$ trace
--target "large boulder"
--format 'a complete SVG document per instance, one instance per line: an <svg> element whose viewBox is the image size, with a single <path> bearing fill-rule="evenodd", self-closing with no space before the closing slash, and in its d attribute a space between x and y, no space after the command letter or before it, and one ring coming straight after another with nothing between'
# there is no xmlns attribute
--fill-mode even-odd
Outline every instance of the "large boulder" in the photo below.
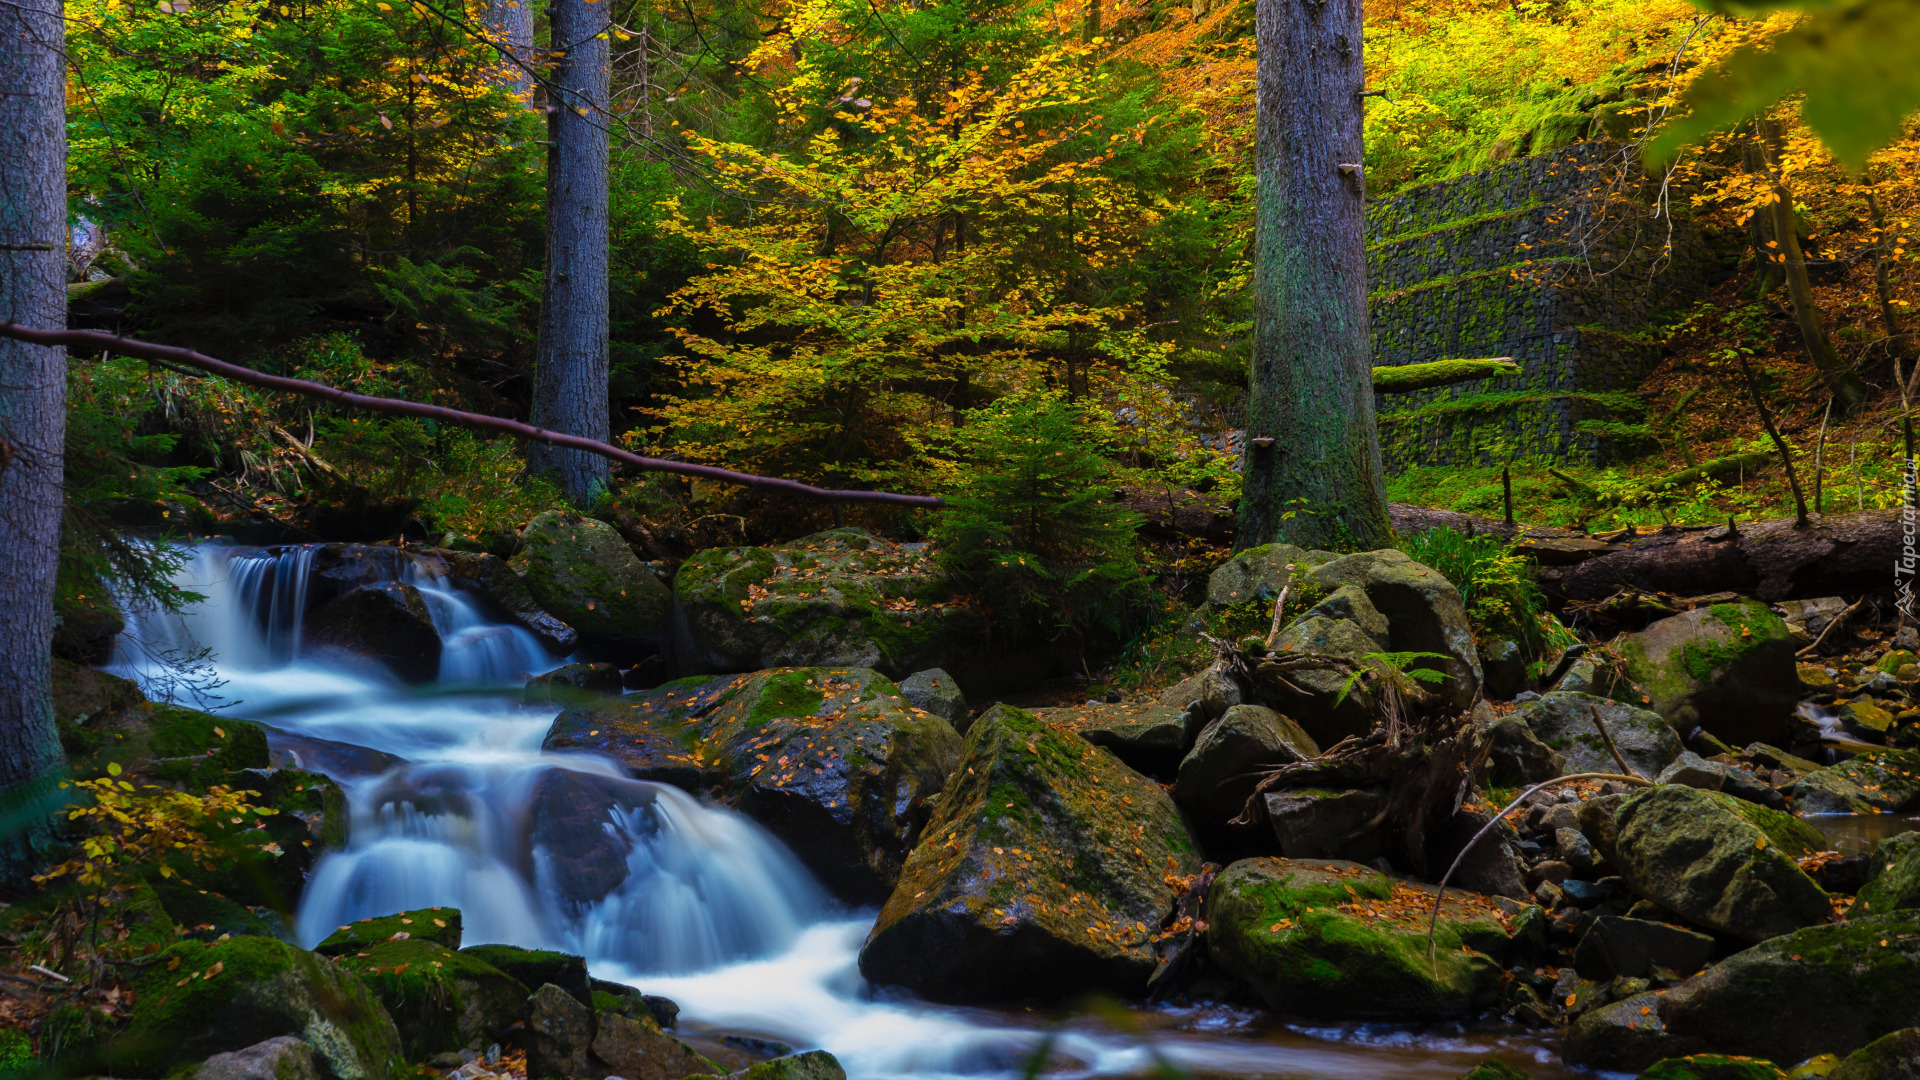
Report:
<svg viewBox="0 0 1920 1080"><path fill-rule="evenodd" d="M1431 689L1452 709L1465 712L1480 695L1482 673L1471 627L1459 589L1438 572L1414 560L1395 548L1344 556L1316 567L1310 574L1313 581L1332 591L1349 584L1362 588L1375 609L1388 621L1387 651L1402 653L1421 652L1439 654L1444 660L1416 660L1412 666L1440 670L1447 679Z"/></svg>
<svg viewBox="0 0 1920 1080"><path fill-rule="evenodd" d="M175 1066L242 1049L279 1036L298 1036L316 1049L324 1071L336 1080L382 1080L405 1066L399 1033L379 999L353 974L313 954L268 937L242 936L215 942L183 942L156 953L148 966L134 972L134 1007L127 1033L107 1054L114 1076L162 1075Z"/></svg>
<svg viewBox="0 0 1920 1080"><path fill-rule="evenodd" d="M330 647L379 663L405 681L414 683L429 682L438 676L442 642L421 593L410 583L388 580L361 585L307 613L303 627L304 643L310 647Z"/></svg>
<svg viewBox="0 0 1920 1080"><path fill-rule="evenodd" d="M1920 1080L1920 1027L1910 1027L1884 1035L1849 1055L1827 1075L1826 1080Z"/></svg>
<svg viewBox="0 0 1920 1080"><path fill-rule="evenodd" d="M577 631L584 646L610 659L625 660L652 653L663 643L672 598L668 588L636 557L612 525L560 510L538 514L524 529L510 564L540 607Z"/></svg>
<svg viewBox="0 0 1920 1080"><path fill-rule="evenodd" d="M435 574L451 579L456 586L484 598L487 605L535 635L554 653L563 654L573 651L579 643L579 634L564 621L542 608L526 583L507 561L490 554L444 549L422 553L421 558Z"/></svg>
<svg viewBox="0 0 1920 1080"><path fill-rule="evenodd" d="M1593 719L1597 711L1620 754L1637 773L1651 780L1683 753L1682 741L1671 725L1658 714L1589 694L1555 691L1527 703L1515 713L1548 748L1562 756L1564 773L1619 773L1619 767Z"/></svg>
<svg viewBox="0 0 1920 1080"><path fill-rule="evenodd" d="M1569 1064L1617 1070L1643 1069L1661 1058L1708 1051L1796 1062L1821 1054L1848 1054L1883 1036L1920 1023L1920 924L1903 916L1872 916L1797 930L1735 954L1671 990L1605 1006L1581 1017L1571 1028L1564 1053ZM1623 1030L1628 1023L1638 1024L1635 1036Z"/></svg>
<svg viewBox="0 0 1920 1080"><path fill-rule="evenodd" d="M860 968L869 981L903 986L938 1002L973 1002L1103 991L1130 994L1142 991L1157 962L1154 938L1177 898L1168 876L1194 873L1200 855L1175 806L1162 789L1100 747L1003 704L976 718L967 739L965 756L940 795L937 809L861 951Z"/></svg>
<svg viewBox="0 0 1920 1080"><path fill-rule="evenodd" d="M385 941L341 957L338 965L357 974L382 1003L401 1033L403 1049L410 1060L422 1060L434 1054L474 1046L484 1047L500 1038L505 1030L526 1017L527 989L522 983L474 956L454 949L425 937Z"/></svg>
<svg viewBox="0 0 1920 1080"><path fill-rule="evenodd" d="M1210 609L1218 610L1257 601L1270 606L1293 577L1300 576L1312 566L1333 557L1327 553L1309 553L1295 546L1284 544L1269 544L1239 552L1213 571L1209 578L1204 605Z"/></svg>
<svg viewBox="0 0 1920 1080"><path fill-rule="evenodd" d="M1874 850L1871 870L1874 877L1857 892L1853 914L1887 914L1901 910L1920 908L1920 833L1908 832L1879 841Z"/></svg>
<svg viewBox="0 0 1920 1080"><path fill-rule="evenodd" d="M1389 650L1389 625L1360 586L1349 585L1338 588L1287 625L1273 640L1276 651L1330 655L1378 668L1379 662L1363 658ZM1378 719L1370 691L1364 685L1351 683L1347 675L1339 670L1309 668L1287 672L1287 680L1306 695L1286 702L1287 713L1320 745L1330 745L1349 735L1364 735Z"/></svg>
<svg viewBox="0 0 1920 1080"><path fill-rule="evenodd" d="M400 912L387 916L366 918L338 928L314 947L313 951L320 955L336 958L355 954L389 942L420 941L455 950L461 947L462 921L459 909L435 907Z"/></svg>
<svg viewBox="0 0 1920 1080"><path fill-rule="evenodd" d="M1045 668L1038 655L993 657L990 652L991 626L987 611L958 593L926 544L893 544L856 529L836 529L770 548L709 549L689 559L674 577L674 662L684 673L735 672L787 666L838 666L870 668L897 679L932 666L952 672L971 693L1016 682Z"/></svg>
<svg viewBox="0 0 1920 1080"><path fill-rule="evenodd" d="M523 985L537 988L551 984L582 1005L591 1008L594 1002L592 984L584 958L577 955L498 944L484 944L464 947L460 952L505 973Z"/></svg>
<svg viewBox="0 0 1920 1080"><path fill-rule="evenodd" d="M1765 605L1751 600L1702 607L1658 621L1640 632L1623 635L1612 647L1626 662L1625 676L1651 699L1650 707L1684 732L1697 725L1736 747L1755 741L1780 741L1785 736L1801 691L1794 656L1796 646L1786 624Z"/></svg>
<svg viewBox="0 0 1920 1080"><path fill-rule="evenodd" d="M1379 788L1356 789L1292 789L1265 793L1262 802L1282 855L1291 859L1321 859L1368 860L1381 856L1385 850L1385 831L1373 824L1386 804L1386 792Z"/></svg>
<svg viewBox="0 0 1920 1080"><path fill-rule="evenodd" d="M549 750L586 749L625 763L636 776L689 786L718 785L727 801L781 838L836 894L858 902L877 902L889 893L927 817L926 800L937 792L959 760L963 740L946 721L908 705L890 681L870 669L801 668L771 671L696 684L682 682L611 702L568 709L555 719L542 746Z"/></svg>
<svg viewBox="0 0 1920 1080"><path fill-rule="evenodd" d="M1173 791L1174 801L1201 827L1218 827L1241 813L1254 793L1263 768L1318 757L1321 750L1297 723L1274 711L1257 705L1237 705L1202 730L1191 750L1180 763Z"/></svg>
<svg viewBox="0 0 1920 1080"><path fill-rule="evenodd" d="M1797 812L1812 814L1877 814L1906 812L1920 805L1920 750L1876 749L1855 756L1841 763L1807 772L1784 790Z"/></svg>
<svg viewBox="0 0 1920 1080"><path fill-rule="evenodd" d="M314 1047L295 1036L279 1036L245 1048L213 1055L201 1064L192 1074L193 1080L322 1080L315 1061Z"/></svg>
<svg viewBox="0 0 1920 1080"><path fill-rule="evenodd" d="M1158 697L1159 703L1166 706L1194 711L1202 722L1218 718L1230 708L1245 701L1245 692L1236 680L1226 672L1221 664L1214 664L1162 691Z"/></svg>
<svg viewBox="0 0 1920 1080"><path fill-rule="evenodd" d="M1258 858L1234 863L1216 879L1209 896L1208 953L1225 971L1246 982L1279 1013L1335 1019L1457 1018L1492 1004L1497 998L1509 939L1489 903L1449 893L1434 934L1435 950L1429 959L1426 928L1433 909L1433 895L1355 863Z"/></svg>
<svg viewBox="0 0 1920 1080"><path fill-rule="evenodd" d="M1832 913L1827 896L1798 866L1795 858L1826 846L1819 833L1793 816L1720 794L1673 784L1645 789L1625 799L1616 815L1616 853L1620 874L1634 892L1697 925L1755 942L1829 920Z"/></svg>
<svg viewBox="0 0 1920 1080"><path fill-rule="evenodd" d="M1604 915L1594 919L1582 938L1575 952L1574 967L1583 978L1601 982L1617 977L1643 978L1654 975L1656 967L1683 976L1695 974L1710 960L1714 949L1714 939L1710 936L1657 921Z"/></svg>
<svg viewBox="0 0 1920 1080"><path fill-rule="evenodd" d="M898 683L901 695L913 706L945 719L963 735L970 719L970 712L966 699L957 682L950 674L939 668L932 668L914 673Z"/></svg>
<svg viewBox="0 0 1920 1080"><path fill-rule="evenodd" d="M717 1071L716 1064L673 1036L664 1032L651 1016L630 1016L617 1013L602 1012L597 1015L591 1050L596 1065L594 1075L622 1077L626 1080L680 1080L685 1077L710 1075Z"/></svg>
<svg viewBox="0 0 1920 1080"><path fill-rule="evenodd" d="M1493 718L1489 711L1483 726L1478 715L1476 721L1492 743L1487 766L1489 783L1503 787L1520 787L1552 779L1567 773L1565 757L1544 742L1522 716L1512 713Z"/></svg>
<svg viewBox="0 0 1920 1080"><path fill-rule="evenodd" d="M540 868L541 878L577 913L600 901L628 880L631 870L629 860L634 846L630 831L615 826L616 820L653 805L658 789L639 781L561 768L546 769L534 783L528 802L529 851Z"/></svg>
<svg viewBox="0 0 1920 1080"><path fill-rule="evenodd" d="M1129 766L1152 777L1172 778L1199 730L1195 714L1188 709L1149 702L1111 703L1089 702L1085 705L1034 710L1034 715L1047 724L1071 730L1089 742L1108 749Z"/></svg>

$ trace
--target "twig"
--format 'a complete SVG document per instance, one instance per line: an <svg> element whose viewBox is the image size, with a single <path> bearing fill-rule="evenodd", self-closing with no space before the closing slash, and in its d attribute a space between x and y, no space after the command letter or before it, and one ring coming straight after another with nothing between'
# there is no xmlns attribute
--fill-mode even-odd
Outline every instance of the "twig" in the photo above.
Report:
<svg viewBox="0 0 1920 1080"><path fill-rule="evenodd" d="M1788 482L1796 504L1796 528L1805 528L1809 523L1807 506L1791 458L1790 450L1775 426L1771 413L1766 409L1758 385L1744 355L1736 352L1736 359L1740 366L1753 402L1766 430L1777 449L1786 471Z"/></svg>
<svg viewBox="0 0 1920 1080"><path fill-rule="evenodd" d="M1824 448L1833 401L1831 394L1823 415L1816 451L1814 486L1814 514L1823 515L1823 482Z"/></svg>
<svg viewBox="0 0 1920 1080"><path fill-rule="evenodd" d="M598 440L551 431L517 421L427 404L357 394L312 381L271 375L209 357L191 350L146 342L97 331L73 330L36 330L8 320L0 323L0 336L37 344L102 349L138 358L182 364L265 389L325 399L347 407L398 415L419 416L474 429L496 431L560 447L596 454L642 470L665 472L748 486L773 489L834 502L868 502L931 508L945 507L943 498L874 491L824 489L793 480L743 473L712 466L641 456Z"/></svg>
<svg viewBox="0 0 1920 1080"><path fill-rule="evenodd" d="M1638 770L1633 768L1623 757L1603 720L1598 706L1590 706L1594 723L1606 746L1616 763L1620 766L1622 773L1637 776L1641 775Z"/></svg>
<svg viewBox="0 0 1920 1080"><path fill-rule="evenodd" d="M1832 619L1812 643L1796 652L1796 657L1805 656L1820 646L1834 629L1849 618L1855 610L1865 602L1864 594L1859 600Z"/></svg>
<svg viewBox="0 0 1920 1080"><path fill-rule="evenodd" d="M1265 640L1265 646L1269 651L1273 649L1277 636L1281 629L1285 602L1290 591L1291 581L1283 586L1276 600L1270 630ZM1289 580L1295 564L1287 564Z"/></svg>
<svg viewBox="0 0 1920 1080"><path fill-rule="evenodd" d="M1446 886L1468 852L1510 812L1529 796L1539 790L1556 784L1580 780L1611 780L1647 787L1656 786L1653 782L1637 775L1622 775L1598 773L1578 773L1543 781L1528 788L1492 817L1463 847L1439 883L1427 937L1429 960L1434 960L1434 938Z"/></svg>
<svg viewBox="0 0 1920 1080"><path fill-rule="evenodd" d="M28 970L54 979L63 984L70 983L70 978L39 964L34 964L29 966Z"/></svg>

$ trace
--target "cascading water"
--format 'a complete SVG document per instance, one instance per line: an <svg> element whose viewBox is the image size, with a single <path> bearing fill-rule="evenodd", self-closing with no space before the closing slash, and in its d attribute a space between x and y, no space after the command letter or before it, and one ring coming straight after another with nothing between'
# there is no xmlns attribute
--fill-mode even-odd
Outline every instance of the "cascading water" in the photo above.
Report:
<svg viewBox="0 0 1920 1080"><path fill-rule="evenodd" d="M438 681L415 689L301 641L312 548L247 549L210 543L194 548L176 583L207 598L181 616L132 613L109 668L159 689L177 672L163 660L206 649L232 712L288 733L370 747L406 761L378 776L338 777L353 809L350 847L325 857L309 877L294 932L308 946L349 920L432 905L460 908L467 940L565 949L586 956L595 974L676 999L685 1027L764 1036L833 1052L855 1078L1015 1076L1043 1040L1031 1019L929 1006L864 983L856 959L874 914L837 907L791 853L750 820L669 787L627 779L614 763L583 754L547 755L538 748L556 708L521 703L523 677L560 664L524 628L491 620L473 596L414 562L405 577L422 594L444 643ZM1247 1037L1254 1014L1223 1009L1154 1012L1155 1040L1077 1026L1059 1033L1051 1049L1084 1074L1139 1073L1152 1066L1154 1053L1197 1074L1275 1077L1452 1077L1496 1047L1551 1075L1551 1058L1540 1043L1471 1033L1359 1027L1321 1033L1282 1028Z"/></svg>

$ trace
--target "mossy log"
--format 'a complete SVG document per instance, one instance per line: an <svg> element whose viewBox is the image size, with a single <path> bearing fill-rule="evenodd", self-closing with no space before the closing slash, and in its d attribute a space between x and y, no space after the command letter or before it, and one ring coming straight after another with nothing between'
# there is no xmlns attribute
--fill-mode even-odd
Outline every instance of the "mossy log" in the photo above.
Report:
<svg viewBox="0 0 1920 1080"><path fill-rule="evenodd" d="M1657 492L1680 490L1708 479L1718 479L1739 474L1744 470L1756 470L1765 467L1774 460L1774 455L1767 452L1752 452L1725 456L1710 460L1690 468L1686 468L1648 484L1648 490Z"/></svg>
<svg viewBox="0 0 1920 1080"><path fill-rule="evenodd" d="M1454 359L1395 366L1376 366L1372 368L1372 384L1374 392L1380 394L1405 393L1491 378L1521 374L1522 369L1510 356L1485 359Z"/></svg>

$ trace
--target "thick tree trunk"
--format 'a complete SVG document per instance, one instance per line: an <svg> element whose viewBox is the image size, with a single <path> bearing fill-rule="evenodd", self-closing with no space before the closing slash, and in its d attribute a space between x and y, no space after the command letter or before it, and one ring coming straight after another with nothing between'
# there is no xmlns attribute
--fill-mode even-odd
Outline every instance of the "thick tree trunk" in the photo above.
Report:
<svg viewBox="0 0 1920 1080"><path fill-rule="evenodd" d="M1310 548L1379 548L1391 539L1381 489L1382 468L1373 406L1363 222L1362 33L1361 0L1258 0L1256 15L1258 57L1256 123L1257 221L1255 243L1255 320L1239 542L1245 548L1282 539Z"/></svg>
<svg viewBox="0 0 1920 1080"><path fill-rule="evenodd" d="M604 441L609 437L609 139L607 129L609 42L607 36L609 3L584 0L554 0L549 9L552 46L557 55L549 87L547 253L532 419L536 426ZM530 469L555 475L568 496L583 505L607 488L608 461L596 455L535 444L527 448Z"/></svg>
<svg viewBox="0 0 1920 1080"><path fill-rule="evenodd" d="M496 83L530 103L535 83L529 67L532 61L533 43L533 15L527 4L530 0L489 0L487 7L487 28L494 44L499 50L502 62L502 71Z"/></svg>
<svg viewBox="0 0 1920 1080"><path fill-rule="evenodd" d="M0 797L12 806L37 797L62 759L51 710L50 667L54 591L62 507L66 363L63 348L0 339ZM60 0L20 0L0 7L0 318L39 328L64 330L66 315L65 79L63 10ZM41 831L33 828L0 836L0 874L16 879Z"/></svg>

